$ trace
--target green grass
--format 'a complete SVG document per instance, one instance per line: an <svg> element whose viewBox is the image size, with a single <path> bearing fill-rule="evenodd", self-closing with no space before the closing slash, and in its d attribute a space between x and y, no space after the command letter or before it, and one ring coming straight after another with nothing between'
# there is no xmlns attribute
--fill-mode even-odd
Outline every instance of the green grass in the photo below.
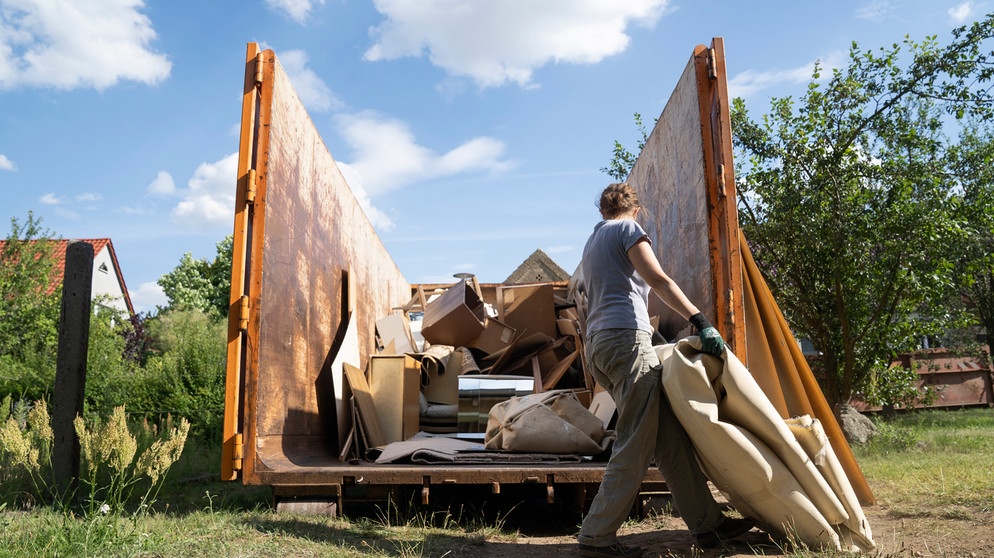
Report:
<svg viewBox="0 0 994 558"><path fill-rule="evenodd" d="M508 521L508 511L496 512L479 507L444 507L428 511L413 503L335 518L275 513L271 506L270 488L218 482L220 457L218 448L198 447L191 441L180 461L175 464L149 513L82 517L42 506L26 512L0 508L0 557L70 556L217 557L241 556L264 557L382 557L404 558L477 556L484 552L483 542L513 544L523 531L517 521ZM878 501L899 517L965 518L994 511L994 479L989 468L994 459L994 409L970 409L954 411L925 411L902 414L887 422L875 418L881 433L871 444L853 449ZM572 536L578 527L578 516L571 516L552 528L558 536ZM831 554L803 553L789 556L831 556Z"/></svg>
<svg viewBox="0 0 994 558"><path fill-rule="evenodd" d="M952 411L930 410L901 414L886 422L875 419L881 434L865 447L855 447L854 452L879 501L888 505L892 513L913 516L946 517L960 517L972 510L988 513L994 511L994 476L990 472L994 457L994 410L985 407Z"/></svg>

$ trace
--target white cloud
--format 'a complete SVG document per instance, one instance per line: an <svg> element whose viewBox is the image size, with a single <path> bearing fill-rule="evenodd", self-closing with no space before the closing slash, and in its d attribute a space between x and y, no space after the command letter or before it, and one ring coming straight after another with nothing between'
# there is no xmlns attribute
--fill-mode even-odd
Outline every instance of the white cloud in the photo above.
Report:
<svg viewBox="0 0 994 558"><path fill-rule="evenodd" d="M348 164L361 178L364 190L372 197L423 180L472 172L501 172L512 167L513 163L502 159L505 148L503 142L487 137L475 138L441 155L417 143L413 134L403 122L367 111L362 113L336 116L336 121L341 135L352 148L356 159Z"/></svg>
<svg viewBox="0 0 994 558"><path fill-rule="evenodd" d="M625 30L631 22L652 28L668 6L670 0L632 0L609 2L598 1L546 0L539 2L467 2L463 0L374 0L375 7L387 20L370 30L374 43L365 53L364 59L374 61L427 54L432 63L453 75L469 77L480 87L499 86L508 82L531 87L532 71L546 64L559 62L591 64L624 51L630 39Z"/></svg>
<svg viewBox="0 0 994 558"><path fill-rule="evenodd" d="M98 201L102 199L102 195L97 193L88 192L84 192L74 196L75 201L80 202L94 202Z"/></svg>
<svg viewBox="0 0 994 558"><path fill-rule="evenodd" d="M341 108L343 104L332 92L325 82L312 70L307 67L307 54L302 50L289 50L278 53L278 58L302 103L313 112L327 112L333 109Z"/></svg>
<svg viewBox="0 0 994 558"><path fill-rule="evenodd" d="M168 196L174 194L176 189L174 180L170 173L166 171L159 171L155 179L147 186L146 191L148 194L156 196Z"/></svg>
<svg viewBox="0 0 994 558"><path fill-rule="evenodd" d="M5 154L0 154L0 170L12 171L16 170L16 166Z"/></svg>
<svg viewBox="0 0 994 558"><path fill-rule="evenodd" d="M746 98L760 91L776 88L789 87L809 83L812 79L815 61L795 68L766 71L762 72L750 69L731 77L728 81L729 96L733 98L740 97ZM844 56L840 53L835 52L828 55L820 61L822 79L830 76L832 70L842 64ZM778 93L774 96L785 96L790 93Z"/></svg>
<svg viewBox="0 0 994 558"><path fill-rule="evenodd" d="M353 194L371 223L375 228L381 231L389 231L393 229L395 225L387 214L373 205L365 189L361 175L350 165L341 162L337 162L338 167L350 188Z"/></svg>
<svg viewBox="0 0 994 558"><path fill-rule="evenodd" d="M148 46L157 37L149 18L138 11L144 6L144 0L91 0L84 2L73 0L0 0L0 90L21 86L47 86L63 89L86 87L103 90L124 79L153 85L169 76L171 65L165 55L153 52Z"/></svg>
<svg viewBox="0 0 994 558"><path fill-rule="evenodd" d="M304 24L313 6L317 4L324 4L326 0L266 0L266 5L275 10L283 12L293 20L300 24Z"/></svg>
<svg viewBox="0 0 994 558"><path fill-rule="evenodd" d="M200 230L211 230L223 225L231 225L234 210L238 154L234 153L214 163L201 163L188 183L188 188L180 194L184 197L171 211L171 219L175 224Z"/></svg>
<svg viewBox="0 0 994 558"><path fill-rule="evenodd" d="M971 16L974 12L974 7L971 2L967 1L949 9L947 12L954 24L959 25L965 23Z"/></svg>
<svg viewBox="0 0 994 558"><path fill-rule="evenodd" d="M149 312L154 310L158 306L166 306L168 299L160 286L154 282L144 282L136 289L129 289L129 296L137 312Z"/></svg>
<svg viewBox="0 0 994 558"><path fill-rule="evenodd" d="M59 197L52 193L46 193L39 198L39 202L43 204L50 205L59 205L66 202L64 198Z"/></svg>
<svg viewBox="0 0 994 558"><path fill-rule="evenodd" d="M855 11L856 18L871 21L881 21L892 12L891 0L873 0Z"/></svg>

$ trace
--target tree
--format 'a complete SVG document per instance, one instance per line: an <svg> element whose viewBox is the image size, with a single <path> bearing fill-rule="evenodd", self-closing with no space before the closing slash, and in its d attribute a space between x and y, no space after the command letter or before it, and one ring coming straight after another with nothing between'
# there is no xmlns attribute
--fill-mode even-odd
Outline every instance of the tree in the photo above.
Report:
<svg viewBox="0 0 994 558"><path fill-rule="evenodd" d="M959 281L958 292L967 303L967 310L975 313L979 323L986 329L986 343L989 349L994 346L994 256L994 166L994 132L989 123L972 122L962 130L959 143L953 151L953 177L961 188L961 203L957 205L958 215L964 224L964 234L956 250L961 256L956 262L956 276Z"/></svg>
<svg viewBox="0 0 994 558"><path fill-rule="evenodd" d="M233 237L229 235L216 245L217 255L213 260L202 259L194 260L191 253L185 253L177 266L170 272L162 276L158 281L168 299L170 308L194 308L213 315L217 318L227 318L229 305L230 278L232 262Z"/></svg>
<svg viewBox="0 0 994 558"><path fill-rule="evenodd" d="M950 145L943 132L950 121L970 113L986 118L991 107L989 55L979 48L993 33L994 15L985 20L954 31L954 40L942 49L932 37L919 44L908 39L888 49L864 52L853 42L848 66L834 71L822 86L819 67L796 108L791 97L772 100L770 112L759 123L751 120L741 99L733 101L732 128L739 157L737 164L741 227L793 329L808 338L823 355L827 399L834 404L845 402L871 379L871 372L898 352L914 349L922 337L943 331L955 319L941 306L952 285L953 261L959 256L949 250L962 233L949 178ZM902 67L900 56L906 48L911 60Z"/></svg>
<svg viewBox="0 0 994 558"><path fill-rule="evenodd" d="M0 368L20 371L15 374L3 373L4 377L18 376L25 380L25 386L5 386L5 389L35 389L31 386L54 375L54 370L60 297L50 295L54 267L52 233L42 226L42 220L29 212L27 220L22 224L15 218L11 218L11 229L0 251Z"/></svg>
<svg viewBox="0 0 994 558"><path fill-rule="evenodd" d="M600 170L614 179L620 182L626 180L634 165L638 155L643 149L648 138L645 126L642 121L642 116L637 111L634 115L635 126L640 134L640 139L637 146L637 152L633 154L619 141L615 140L612 157L608 167L601 168Z"/></svg>

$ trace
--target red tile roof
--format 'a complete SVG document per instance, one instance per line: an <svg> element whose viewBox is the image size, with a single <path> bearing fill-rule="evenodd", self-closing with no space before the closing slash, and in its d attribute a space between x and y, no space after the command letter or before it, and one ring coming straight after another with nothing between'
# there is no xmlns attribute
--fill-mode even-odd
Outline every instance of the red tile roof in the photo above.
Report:
<svg viewBox="0 0 994 558"><path fill-rule="evenodd" d="M114 266L114 271L121 288L126 306L130 314L134 314L134 310L111 240L107 238L97 238L95 239L54 239L49 241L55 243L52 250L53 266L53 275L47 292L51 294L61 287L65 272L65 264L66 250L70 242L80 241L90 243L93 247L94 258L107 247ZM5 240L0 239L0 250L2 250Z"/></svg>

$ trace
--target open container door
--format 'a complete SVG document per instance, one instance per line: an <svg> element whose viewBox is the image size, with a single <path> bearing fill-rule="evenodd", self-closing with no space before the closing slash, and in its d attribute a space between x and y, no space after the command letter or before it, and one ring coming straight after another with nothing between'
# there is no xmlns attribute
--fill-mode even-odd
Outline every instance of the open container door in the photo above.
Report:
<svg viewBox="0 0 994 558"><path fill-rule="evenodd" d="M715 37L710 47L698 45L629 175L628 182L637 190L643 209L643 224L663 267L721 333L739 360L747 365L761 388L784 419L806 414L819 419L861 504L873 504L874 498L835 417L758 269L738 228L730 120L723 41ZM686 321L656 299L649 312L660 315L660 330L669 340L691 333Z"/></svg>
<svg viewBox="0 0 994 558"><path fill-rule="evenodd" d="M410 299L411 287L388 254L321 139L273 52L251 43L247 50L234 229L234 250L229 325L222 477L231 481L240 475L246 484L320 483L321 467L339 467L340 432L348 428L341 364L364 365L374 344L375 319ZM318 473L314 480L299 479L302 470Z"/></svg>

